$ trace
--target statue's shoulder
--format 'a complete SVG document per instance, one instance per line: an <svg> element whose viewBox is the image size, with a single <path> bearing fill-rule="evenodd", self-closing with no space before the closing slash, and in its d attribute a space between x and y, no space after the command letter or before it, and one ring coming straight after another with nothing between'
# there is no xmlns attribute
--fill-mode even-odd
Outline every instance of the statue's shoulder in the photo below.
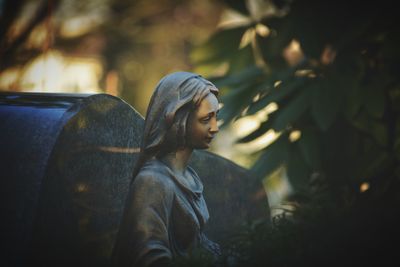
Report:
<svg viewBox="0 0 400 267"><path fill-rule="evenodd" d="M175 185L171 178L169 173L164 164L163 164L157 160L151 160L146 162L139 172L134 181L134 186L143 186L145 185L155 187L159 187L169 189L175 188Z"/></svg>

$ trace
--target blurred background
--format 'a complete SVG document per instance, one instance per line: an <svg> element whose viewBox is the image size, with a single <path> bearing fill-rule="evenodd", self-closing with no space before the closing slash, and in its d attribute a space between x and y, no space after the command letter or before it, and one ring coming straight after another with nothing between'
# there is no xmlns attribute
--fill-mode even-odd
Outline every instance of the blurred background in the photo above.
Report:
<svg viewBox="0 0 400 267"><path fill-rule="evenodd" d="M154 87L162 76L177 70L197 72L215 83L221 89L221 106L220 121L222 129L211 150L251 170L255 180L265 184L274 218L273 228L252 226L241 237L253 240L237 246L244 255L242 259L252 259L277 266L289 266L329 259L339 265L347 255L355 261L374 263L395 263L395 242L399 236L400 135L400 51L398 47L400 37L398 15L391 1L346 1L288 0L86 0L2 0L0 4L0 91L91 93L106 93L120 97L144 115Z"/></svg>
<svg viewBox="0 0 400 267"><path fill-rule="evenodd" d="M143 114L146 108L153 89L160 78L171 71L192 69L193 67L189 59L189 48L202 42L215 30L222 11L222 3L211 1L173 1L107 0L79 1L47 0L43 1L27 0L23 1L1 1L2 28L1 71L0 84L1 90L44 92L107 93L122 97Z"/></svg>

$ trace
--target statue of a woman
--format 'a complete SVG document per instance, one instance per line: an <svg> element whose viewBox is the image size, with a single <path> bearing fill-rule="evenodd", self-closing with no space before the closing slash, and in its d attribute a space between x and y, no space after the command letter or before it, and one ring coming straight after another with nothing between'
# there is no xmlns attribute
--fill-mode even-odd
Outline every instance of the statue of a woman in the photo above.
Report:
<svg viewBox="0 0 400 267"><path fill-rule="evenodd" d="M196 74L185 72L177 72L166 76L159 82L152 96L147 112L140 154L133 175L134 179L130 189L120 229L113 252L113 261L115 266L151 266L162 265L177 256L189 257L192 250L201 245L215 255L219 254L219 245L207 239L203 232L204 226L209 218L209 214L203 195L203 185L197 174L188 164L189 159L194 149L207 149L218 130L217 117L219 106L217 98L218 89L210 82Z"/></svg>

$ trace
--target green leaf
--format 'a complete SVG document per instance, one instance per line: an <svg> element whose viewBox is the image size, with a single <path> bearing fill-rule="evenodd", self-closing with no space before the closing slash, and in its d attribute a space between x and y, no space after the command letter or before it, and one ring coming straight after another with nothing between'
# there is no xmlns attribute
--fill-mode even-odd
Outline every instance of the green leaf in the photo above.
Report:
<svg viewBox="0 0 400 267"><path fill-rule="evenodd" d="M221 97L221 102L225 104L221 110L220 109L219 117L224 121L224 125L227 125L227 123L240 116L242 111L246 108L251 101L256 93L258 87L250 83L248 84L244 84L239 87L229 91L230 92Z"/></svg>
<svg viewBox="0 0 400 267"><path fill-rule="evenodd" d="M293 30L293 21L289 19L284 19L272 18L265 24L270 28L272 32L276 32L278 34L271 34L266 38L261 37L257 36L257 42L260 48L262 56L269 65L273 66L273 70L276 70L276 68L283 69L287 69L287 64L282 55L284 49L295 37L295 33Z"/></svg>
<svg viewBox="0 0 400 267"><path fill-rule="evenodd" d="M316 131L311 129L305 129L301 131L301 138L298 140L298 144L301 152L305 160L309 167L315 170L317 170L321 168L321 153L320 149L321 145L319 138L319 132Z"/></svg>
<svg viewBox="0 0 400 267"><path fill-rule="evenodd" d="M246 6L246 5L245 1L229 0L225 0L224 3L225 3L231 8L243 14L248 15L249 15L249 12Z"/></svg>
<svg viewBox="0 0 400 267"><path fill-rule="evenodd" d="M380 170L384 169L389 161L389 157L387 153L381 149L376 146L373 146L364 152L357 158L354 161L354 175L357 180L363 180L371 178L374 175Z"/></svg>
<svg viewBox="0 0 400 267"><path fill-rule="evenodd" d="M359 111L362 103L363 95L362 89L360 85L361 84L365 74L365 63L361 56L357 55L342 55L341 59L337 59L335 71L333 74L335 83L338 89L341 88L344 98L343 109L342 113L350 122L354 117Z"/></svg>
<svg viewBox="0 0 400 267"><path fill-rule="evenodd" d="M361 88L356 85L354 86L348 86L347 89L346 98L345 100L343 113L348 120L352 120L357 113L360 109L362 103Z"/></svg>
<svg viewBox="0 0 400 267"><path fill-rule="evenodd" d="M265 83L265 88L271 88L270 91L267 95L261 98L257 101L251 104L247 113L249 115L254 114L265 107L272 102L277 102L291 95L295 91L300 89L305 84L306 80L302 78L298 78L293 80L288 81L284 81L276 88L272 88L273 84L276 80L275 79L271 80L267 80Z"/></svg>
<svg viewBox="0 0 400 267"><path fill-rule="evenodd" d="M400 36L398 33L398 29L393 29L386 34L384 43L382 45L382 57L387 60L392 60L394 59L398 61L400 58L400 52L398 48L398 45L400 41Z"/></svg>
<svg viewBox="0 0 400 267"><path fill-rule="evenodd" d="M252 141L266 133L266 132L272 128L272 121L273 120L269 119L266 121L261 123L259 127L254 131L248 135L238 140L237 143L244 143Z"/></svg>
<svg viewBox="0 0 400 267"><path fill-rule="evenodd" d="M287 173L289 180L291 184L295 190L299 190L303 189L308 186L309 181L311 173L310 169L307 164L297 144L295 143L290 146L288 154L287 167Z"/></svg>
<svg viewBox="0 0 400 267"><path fill-rule="evenodd" d="M296 121L306 110L309 106L310 94L312 91L308 88L303 88L303 90L296 96L285 106L281 108L276 111L277 114L273 124L273 129L280 131L284 129L289 125Z"/></svg>
<svg viewBox="0 0 400 267"><path fill-rule="evenodd" d="M275 170L284 163L287 154L288 146L288 137L286 134L282 134L276 141L264 149L261 155L252 167L252 171L254 171L259 179L263 179L264 178Z"/></svg>
<svg viewBox="0 0 400 267"><path fill-rule="evenodd" d="M331 125L335 119L340 107L342 95L341 91L339 89L329 85L329 81L321 81L313 87L312 106L312 114L314 118L321 130L326 131Z"/></svg>
<svg viewBox="0 0 400 267"><path fill-rule="evenodd" d="M374 84L376 85L372 85L365 87L364 92L364 103L365 107L371 116L375 117L376 118L380 118L383 116L385 105L385 98L384 89L378 84Z"/></svg>
<svg viewBox="0 0 400 267"><path fill-rule="evenodd" d="M230 57L228 60L229 64L228 75L235 75L248 68L254 68L254 74L255 76L258 72L259 73L263 75L265 74L263 70L258 67L254 66L254 59L253 50L251 46L246 46L245 48L239 49L237 50L235 55ZM246 80L242 80L242 82L244 81Z"/></svg>
<svg viewBox="0 0 400 267"><path fill-rule="evenodd" d="M246 31L247 27L240 27L236 28L230 29L220 31L215 33L208 41L200 46L193 48L190 56L191 62L199 66L200 65L215 63L215 62L220 63L230 59L234 55L239 51L238 47L242 36L245 31Z"/></svg>
<svg viewBox="0 0 400 267"><path fill-rule="evenodd" d="M388 140L387 137L387 133L388 129L387 129L385 124L377 119L371 118L367 112L362 112L352 122L354 126L358 129L366 136L371 138L377 142L377 144L384 146L386 145Z"/></svg>
<svg viewBox="0 0 400 267"><path fill-rule="evenodd" d="M253 84L255 80L258 80L263 78L265 74L264 70L254 65L250 65L242 70L242 71L232 74L228 75L223 78L216 80L213 81L217 87L233 87L238 86L244 84L249 84L249 83ZM234 87L233 90L237 90Z"/></svg>

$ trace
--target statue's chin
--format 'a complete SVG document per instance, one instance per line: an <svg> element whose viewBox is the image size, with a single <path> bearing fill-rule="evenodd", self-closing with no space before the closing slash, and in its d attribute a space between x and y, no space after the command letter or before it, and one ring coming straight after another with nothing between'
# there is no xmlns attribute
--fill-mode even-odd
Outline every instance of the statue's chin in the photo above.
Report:
<svg viewBox="0 0 400 267"><path fill-rule="evenodd" d="M210 148L210 144L206 143L204 143L204 144L192 146L193 149L202 150Z"/></svg>
<svg viewBox="0 0 400 267"><path fill-rule="evenodd" d="M210 144L209 143L205 143L207 144L204 144L204 146L202 146L199 148L197 149L206 149L210 148Z"/></svg>
<svg viewBox="0 0 400 267"><path fill-rule="evenodd" d="M212 140L205 140L202 142L192 142L188 143L188 147L190 147L192 149L202 150L210 148L210 145Z"/></svg>

